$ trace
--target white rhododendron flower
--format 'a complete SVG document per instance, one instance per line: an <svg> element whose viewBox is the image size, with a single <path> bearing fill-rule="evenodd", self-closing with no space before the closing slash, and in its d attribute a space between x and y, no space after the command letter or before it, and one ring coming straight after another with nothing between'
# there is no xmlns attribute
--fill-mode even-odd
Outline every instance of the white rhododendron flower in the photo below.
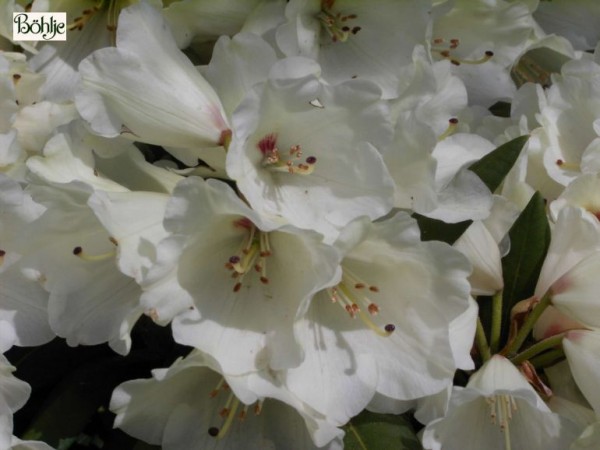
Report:
<svg viewBox="0 0 600 450"><path fill-rule="evenodd" d="M424 447L432 450L449 449L481 448L502 450L508 448L538 448L562 450L568 446L579 433L575 425L553 413L514 366L502 356L496 355L472 376L465 388L454 388L447 417L432 421L425 429L423 439ZM466 423L472 424L469 432L457 433L456 427Z"/></svg>
<svg viewBox="0 0 600 450"><path fill-rule="evenodd" d="M284 448L291 442L303 449L327 448L332 450L342 448L340 438L343 433L325 420L322 416L306 407L284 388L274 386L257 375L234 377L221 375L214 361L198 351L177 361L169 369L154 369L152 379L128 381L116 388L111 401L111 410L117 414L115 425L133 435L167 450L213 449L245 448L249 449ZM158 404L162 405L160 409L154 407Z"/></svg>
<svg viewBox="0 0 600 450"><path fill-rule="evenodd" d="M290 59L275 66L268 81L251 92L242 102L233 116L234 135L227 157L227 171L251 206L262 215L274 218L281 217L296 227L315 230L323 234L329 243L336 239L340 228L361 215L366 215L373 219L385 215L392 207L393 182L378 150L390 144L392 131L386 115L388 110L380 98L380 90L369 82L351 80L336 86L326 86L312 73L302 76L303 59Z"/></svg>
<svg viewBox="0 0 600 450"><path fill-rule="evenodd" d="M117 34L117 48L106 48L98 50L80 63L81 86L75 97L78 110L96 133L109 137L124 135L143 142L187 148L216 146L223 143L224 137L229 128L220 102L213 89L196 70L184 54L178 49L166 23L155 9L143 2L124 10L120 17L121 25Z"/></svg>
<svg viewBox="0 0 600 450"><path fill-rule="evenodd" d="M217 361L225 374L238 375L266 368L280 369L297 366L302 358L302 346L293 335L293 324L301 305L316 292L335 283L339 278L339 253L333 248L322 244L318 234L267 222L246 206L226 184L212 180L206 182L198 178L190 177L178 185L166 211L165 227L172 235L160 244L157 262L161 262L161 256L172 257L169 252L178 251L176 275L181 287L188 292L194 303L193 308L175 318L173 324L174 337L178 342L199 348Z"/></svg>

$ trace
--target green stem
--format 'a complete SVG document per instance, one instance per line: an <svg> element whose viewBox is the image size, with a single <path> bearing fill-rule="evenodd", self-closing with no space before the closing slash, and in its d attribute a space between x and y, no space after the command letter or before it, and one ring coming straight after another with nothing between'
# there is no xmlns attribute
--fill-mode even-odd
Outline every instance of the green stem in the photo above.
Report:
<svg viewBox="0 0 600 450"><path fill-rule="evenodd" d="M529 347L529 348L510 359L512 360L513 364L517 365L536 356L545 351L561 345L564 335L565 334L559 334L543 340Z"/></svg>
<svg viewBox="0 0 600 450"><path fill-rule="evenodd" d="M505 352L503 352L506 356L510 358L516 354L523 344L538 319L544 311L551 303L551 297L548 291L543 297L539 303L535 306L525 321L523 325L512 342L510 342Z"/></svg>
<svg viewBox="0 0 600 450"><path fill-rule="evenodd" d="M489 347L483 326L480 318L478 317L477 321L476 336L475 335L477 347L482 358L484 362L488 361L491 357L490 347Z"/></svg>
<svg viewBox="0 0 600 450"><path fill-rule="evenodd" d="M502 317L502 310L503 292L499 291L493 296L492 301L492 317L490 339L490 348L492 353L496 353L498 351L500 344L501 333Z"/></svg>
<svg viewBox="0 0 600 450"><path fill-rule="evenodd" d="M564 350L563 348L558 348L549 351L534 358L530 361L533 366L537 369L539 369L553 365L565 357Z"/></svg>

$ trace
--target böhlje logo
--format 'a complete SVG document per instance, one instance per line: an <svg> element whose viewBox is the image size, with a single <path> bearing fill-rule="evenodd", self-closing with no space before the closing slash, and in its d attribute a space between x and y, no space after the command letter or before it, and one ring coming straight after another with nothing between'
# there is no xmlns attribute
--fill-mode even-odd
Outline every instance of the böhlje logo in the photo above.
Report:
<svg viewBox="0 0 600 450"><path fill-rule="evenodd" d="M66 41L67 33L67 23L66 12L17 12L13 14L13 41Z"/></svg>

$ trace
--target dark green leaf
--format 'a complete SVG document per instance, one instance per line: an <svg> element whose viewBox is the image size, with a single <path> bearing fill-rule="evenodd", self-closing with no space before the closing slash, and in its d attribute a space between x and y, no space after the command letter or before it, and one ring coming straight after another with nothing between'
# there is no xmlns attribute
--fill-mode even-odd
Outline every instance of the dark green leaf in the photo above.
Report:
<svg viewBox="0 0 600 450"><path fill-rule="evenodd" d="M511 107L511 103L506 102L502 101L499 101L494 104L487 109L495 116L500 117L510 117Z"/></svg>
<svg viewBox="0 0 600 450"><path fill-rule="evenodd" d="M477 174L491 192L494 192L500 185L516 161L523 147L528 139L528 136L520 136L500 146L470 166L469 169Z"/></svg>
<svg viewBox="0 0 600 450"><path fill-rule="evenodd" d="M406 450L422 450L422 447L409 420L402 415L377 414L365 411L344 427L346 434L344 440L344 448L347 450L378 450L383 449Z"/></svg>
<svg viewBox="0 0 600 450"><path fill-rule="evenodd" d="M504 284L503 301L503 342L507 338L510 310L518 301L528 298L533 294L543 262L546 256L551 237L544 200L540 194L536 192L510 229L509 234L511 245L510 251L502 260Z"/></svg>
<svg viewBox="0 0 600 450"><path fill-rule="evenodd" d="M456 223L446 223L440 220L429 218L414 212L412 216L417 222L421 233L421 240L425 241L436 240L445 242L451 245L457 240L472 223L470 220Z"/></svg>

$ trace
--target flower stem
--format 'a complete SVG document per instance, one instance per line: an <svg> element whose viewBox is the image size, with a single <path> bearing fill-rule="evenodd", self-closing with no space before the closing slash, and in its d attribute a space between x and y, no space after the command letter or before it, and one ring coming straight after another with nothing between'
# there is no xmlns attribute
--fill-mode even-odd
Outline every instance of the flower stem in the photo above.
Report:
<svg viewBox="0 0 600 450"><path fill-rule="evenodd" d="M484 362L488 361L491 357L490 347L489 347L483 326L480 318L478 316L477 323L476 334L475 339L476 337L476 344L480 354Z"/></svg>
<svg viewBox="0 0 600 450"><path fill-rule="evenodd" d="M536 357L531 359L531 364L537 369L547 367L556 363L561 359L565 358L564 349L561 347L549 351Z"/></svg>
<svg viewBox="0 0 600 450"><path fill-rule="evenodd" d="M525 321L523 325L512 342L510 342L504 353L508 358L510 358L515 355L517 351L521 348L527 337L533 328L534 325L543 312L551 303L551 296L549 292L547 292L540 301L533 309Z"/></svg>
<svg viewBox="0 0 600 450"><path fill-rule="evenodd" d="M545 351L553 348L559 346L562 342L564 334L559 334L543 340L533 345L524 351L510 359L513 363L513 364L517 365L536 356Z"/></svg>
<svg viewBox="0 0 600 450"><path fill-rule="evenodd" d="M490 339L490 349L492 353L497 353L500 343L501 334L502 316L502 310L503 292L499 291L493 296L492 301L492 317Z"/></svg>

